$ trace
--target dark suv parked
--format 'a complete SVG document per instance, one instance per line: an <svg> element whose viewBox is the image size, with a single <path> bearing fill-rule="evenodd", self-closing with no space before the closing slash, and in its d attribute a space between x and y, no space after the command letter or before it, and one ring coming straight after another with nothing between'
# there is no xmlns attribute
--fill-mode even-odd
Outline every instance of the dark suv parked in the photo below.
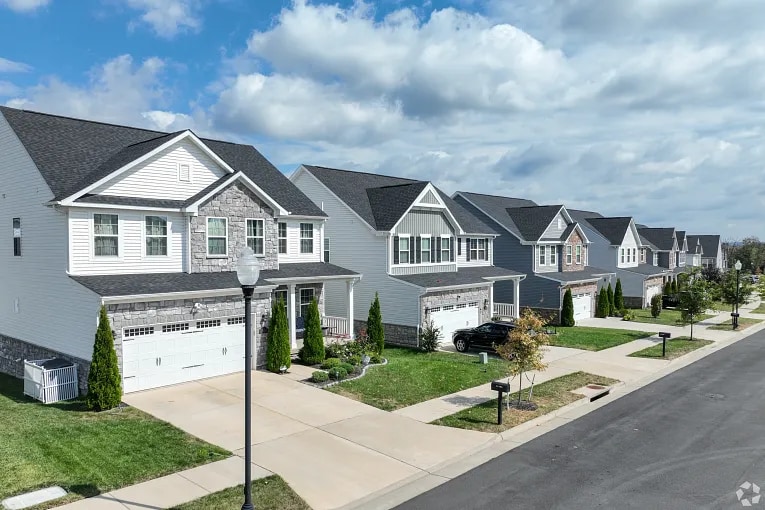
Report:
<svg viewBox="0 0 765 510"><path fill-rule="evenodd" d="M474 348L479 348L485 350L494 350L494 346L504 343L507 339L508 332L516 326L511 322L501 321L495 322L488 322L474 328L460 329L453 332L452 339L455 347L458 352L465 352L469 349Z"/></svg>

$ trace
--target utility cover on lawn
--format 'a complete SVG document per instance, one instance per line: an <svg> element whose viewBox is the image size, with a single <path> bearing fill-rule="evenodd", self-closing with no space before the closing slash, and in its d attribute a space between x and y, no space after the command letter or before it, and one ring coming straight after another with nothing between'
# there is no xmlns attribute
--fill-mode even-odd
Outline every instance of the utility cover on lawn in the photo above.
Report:
<svg viewBox="0 0 765 510"><path fill-rule="evenodd" d="M572 390L571 389L572 393L583 395L591 401L593 401L603 397L609 394L612 388L610 387L597 384L589 384L585 386L577 389Z"/></svg>
<svg viewBox="0 0 765 510"><path fill-rule="evenodd" d="M34 506L66 496L66 492L62 487L55 486L16 496L2 500L2 507L6 510L19 510Z"/></svg>

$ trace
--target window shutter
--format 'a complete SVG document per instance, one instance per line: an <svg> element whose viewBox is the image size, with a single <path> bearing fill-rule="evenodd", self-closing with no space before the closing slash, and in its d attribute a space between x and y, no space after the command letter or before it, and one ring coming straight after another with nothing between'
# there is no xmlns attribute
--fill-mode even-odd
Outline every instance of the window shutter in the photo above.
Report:
<svg viewBox="0 0 765 510"><path fill-rule="evenodd" d="M410 263L415 263L415 251L416 253L415 246L415 238L410 236L409 241L409 250L410 254L409 259Z"/></svg>
<svg viewBox="0 0 765 510"><path fill-rule="evenodd" d="M486 251L485 249L486 259L484 260L488 261L491 260L490 253L489 254L490 246L490 242L489 238L487 238L485 239L485 243Z"/></svg>
<svg viewBox="0 0 765 510"><path fill-rule="evenodd" d="M455 254L454 239L452 238L449 239L450 245L450 262L454 262L455 260Z"/></svg>
<svg viewBox="0 0 765 510"><path fill-rule="evenodd" d="M431 262L436 262L436 252L438 251L436 248L436 240L439 239L435 236L432 236L431 239L430 250L431 248Z"/></svg>
<svg viewBox="0 0 765 510"><path fill-rule="evenodd" d="M471 261L471 239L466 239L466 249L465 247L466 255L466 259L468 262Z"/></svg>
<svg viewBox="0 0 765 510"><path fill-rule="evenodd" d="M393 241L393 263L398 265L399 261L399 238L398 236L394 236Z"/></svg>
<svg viewBox="0 0 765 510"><path fill-rule="evenodd" d="M415 246L416 263L421 263L421 251L422 253L421 246L421 238L420 236L416 236L415 241L416 239Z"/></svg>
<svg viewBox="0 0 765 510"><path fill-rule="evenodd" d="M441 247L443 246L441 245L442 241L440 236L438 236L434 239L436 239L438 246L436 250L436 262L442 262Z"/></svg>
<svg viewBox="0 0 765 510"><path fill-rule="evenodd" d="M462 240L461 238L457 238L457 255L459 256L461 255L462 245Z"/></svg>

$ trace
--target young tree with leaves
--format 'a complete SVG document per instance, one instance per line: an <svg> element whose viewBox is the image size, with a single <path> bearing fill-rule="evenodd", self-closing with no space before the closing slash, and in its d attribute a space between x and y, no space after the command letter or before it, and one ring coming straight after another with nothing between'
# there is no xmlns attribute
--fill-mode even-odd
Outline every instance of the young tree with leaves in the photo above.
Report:
<svg viewBox="0 0 765 510"><path fill-rule="evenodd" d="M672 295L672 291L671 284L669 281L667 281L664 286L663 291L663 295L668 296Z"/></svg>
<svg viewBox="0 0 765 510"><path fill-rule="evenodd" d="M282 366L289 368L291 365L291 348L289 336L289 330L284 302L281 299L272 303L271 315L267 337L266 367L270 372L279 373Z"/></svg>
<svg viewBox="0 0 765 510"><path fill-rule="evenodd" d="M88 376L88 393L86 397L86 404L90 410L101 411L108 410L119 406L122 394L121 381L117 357L114 347L114 339L105 305L101 306L90 368Z"/></svg>
<svg viewBox="0 0 765 510"><path fill-rule="evenodd" d="M563 302L562 304L561 317L561 325L565 327L573 327L575 324L573 299L571 290L570 288L565 291Z"/></svg>
<svg viewBox="0 0 765 510"><path fill-rule="evenodd" d="M367 332L369 340L374 347L377 354L381 355L384 349L385 340L379 299L379 295L376 292L374 301L371 303L368 316L367 325Z"/></svg>
<svg viewBox="0 0 765 510"><path fill-rule="evenodd" d="M522 385L523 377L526 372L535 370L540 371L545 369L547 365L543 362L544 346L549 344L549 337L546 333L545 322L536 314L532 311L527 309L520 318L516 320L515 325L508 334L507 342L496 347L496 351L499 356L508 362L509 374L513 377L519 376L518 404L520 408L522 396ZM533 380L532 378L527 399L530 403L533 393Z"/></svg>
<svg viewBox="0 0 765 510"><path fill-rule="evenodd" d="M625 305L623 295L623 291L620 279L618 277L617 280L614 292L614 306L617 311L621 311L621 310L625 309Z"/></svg>
<svg viewBox="0 0 765 510"><path fill-rule="evenodd" d="M615 305L614 300L614 294L611 285L610 281L607 288L607 295L609 308L608 309L608 315L613 317L616 313Z"/></svg>
<svg viewBox="0 0 765 510"><path fill-rule="evenodd" d="M608 317L609 312L610 308L610 304L608 298L606 288L602 287L597 297L596 310L596 317L600 318L604 318Z"/></svg>
<svg viewBox="0 0 765 510"><path fill-rule="evenodd" d="M685 290L679 296L679 308L681 312L681 320L683 324L690 324L691 328L690 339L693 340L693 327L694 323L698 322L700 316L704 314L711 304L708 282L701 276L700 270L696 269L690 274Z"/></svg>
<svg viewBox="0 0 765 510"><path fill-rule="evenodd" d="M751 295L755 289L752 283L751 278L748 274L739 274L739 288L737 297L736 289L737 279L735 270L729 270L724 274L721 282L718 288L721 301L731 306L731 311L734 311L737 300L739 306L747 304L751 301Z"/></svg>
<svg viewBox="0 0 765 510"><path fill-rule="evenodd" d="M323 334L321 326L321 320L318 305L315 297L309 305L304 321L304 340L303 347L300 352L301 360L308 365L314 365L322 362L325 358L325 350Z"/></svg>

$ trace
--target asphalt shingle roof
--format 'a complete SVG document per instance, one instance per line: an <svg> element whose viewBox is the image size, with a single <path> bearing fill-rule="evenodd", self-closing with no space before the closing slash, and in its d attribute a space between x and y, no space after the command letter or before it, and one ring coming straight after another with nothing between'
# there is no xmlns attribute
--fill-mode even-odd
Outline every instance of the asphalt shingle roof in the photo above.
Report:
<svg viewBox="0 0 765 510"><path fill-rule="evenodd" d="M132 160L149 152L179 133L169 133L71 118L16 109L0 106L0 110L28 152L56 199L63 199L93 183ZM276 201L293 214L309 216L326 217L325 213L309 199L252 146L206 139L201 140L235 171L241 171Z"/></svg>
<svg viewBox="0 0 765 510"><path fill-rule="evenodd" d="M595 230L601 234L613 245L621 245L628 230L629 230L631 218L629 217L615 217L603 218L593 217L586 220Z"/></svg>
<svg viewBox="0 0 765 510"><path fill-rule="evenodd" d="M507 208L506 212L511 218L522 238L527 241L538 241L561 209L562 205L548 205L546 206L529 206L523 207Z"/></svg>
<svg viewBox="0 0 765 510"><path fill-rule="evenodd" d="M592 218L603 218L604 216L598 212L592 211L581 210L571 209L567 208L567 212L577 221L586 220Z"/></svg>
<svg viewBox="0 0 765 510"><path fill-rule="evenodd" d="M336 195L370 225L378 230L389 230L401 217L419 193L413 194L417 188L421 192L428 183L424 181L310 165L302 166L313 175ZM483 223L436 187L439 196L464 231L469 234L489 234L493 232L491 228Z"/></svg>
<svg viewBox="0 0 765 510"><path fill-rule="evenodd" d="M650 242L652 244L659 250L664 251L670 251L673 247L673 235L675 232L675 228L649 228L647 227L638 229L640 235Z"/></svg>
<svg viewBox="0 0 765 510"><path fill-rule="evenodd" d="M413 284L423 288L435 288L484 283L497 279L504 279L524 276L523 274L510 270L493 266L487 266L483 267L462 267L456 272L450 272L428 273L421 274L392 276L393 278Z"/></svg>
<svg viewBox="0 0 765 510"><path fill-rule="evenodd" d="M718 252L720 245L720 235L694 235L689 237L689 246L690 244L690 238L692 237L697 239L700 241L704 258L715 258L718 256ZM695 246L695 240L694 243Z"/></svg>
<svg viewBox="0 0 765 510"><path fill-rule="evenodd" d="M153 199L132 197L101 195L85 195L75 201L77 202L96 204L118 205L140 207L152 207L172 209L180 209L185 206L185 201L177 200Z"/></svg>
<svg viewBox="0 0 765 510"><path fill-rule="evenodd" d="M646 276L654 276L663 274L669 272L668 268L641 263L637 267L621 268L620 267L619 271L626 271L639 274Z"/></svg>
<svg viewBox="0 0 765 510"><path fill-rule="evenodd" d="M72 276L69 277L103 297L159 294L208 290L239 289L240 285L235 272L178 273L136 274ZM278 285L280 280L289 279L337 276L358 276L356 272L328 263L316 262L314 263L304 263L282 264L279 270L261 270L258 285Z"/></svg>
<svg viewBox="0 0 765 510"><path fill-rule="evenodd" d="M518 237L522 237L521 232L507 213L507 208L526 207L536 206L537 204L530 200L467 192L458 192L457 202L464 200L472 204L489 216Z"/></svg>
<svg viewBox="0 0 765 510"><path fill-rule="evenodd" d="M589 266L587 266L585 270L575 271L549 272L545 272L535 273L535 276L550 279L564 284L582 281L594 281L605 275L612 275L616 272Z"/></svg>

